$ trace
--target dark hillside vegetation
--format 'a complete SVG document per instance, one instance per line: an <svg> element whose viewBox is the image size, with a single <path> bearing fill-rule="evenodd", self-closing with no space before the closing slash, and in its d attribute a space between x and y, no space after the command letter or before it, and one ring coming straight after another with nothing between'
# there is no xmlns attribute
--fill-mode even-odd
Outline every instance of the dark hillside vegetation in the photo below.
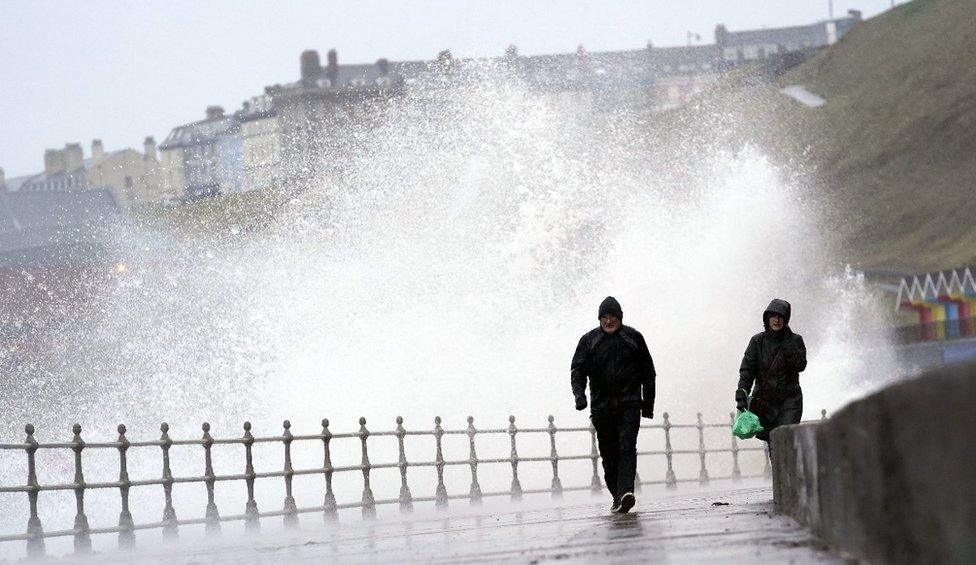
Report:
<svg viewBox="0 0 976 565"><path fill-rule="evenodd" d="M821 52L780 79L778 86L801 84L827 100L825 107L809 109L786 98L774 104L788 135L807 148L807 157L840 216L838 224L849 261L868 267L914 270L938 269L976 263L976 0L915 0L856 27L837 44Z"/></svg>

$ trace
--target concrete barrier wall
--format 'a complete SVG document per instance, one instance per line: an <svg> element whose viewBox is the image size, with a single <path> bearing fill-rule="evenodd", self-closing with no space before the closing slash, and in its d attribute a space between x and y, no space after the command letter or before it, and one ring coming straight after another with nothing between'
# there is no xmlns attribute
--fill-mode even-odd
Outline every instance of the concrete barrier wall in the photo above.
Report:
<svg viewBox="0 0 976 565"><path fill-rule="evenodd" d="M890 387L845 407L826 422L783 427L772 432L774 499L777 510L806 525L832 545L860 558L895 563L976 563L976 363L941 368Z"/></svg>

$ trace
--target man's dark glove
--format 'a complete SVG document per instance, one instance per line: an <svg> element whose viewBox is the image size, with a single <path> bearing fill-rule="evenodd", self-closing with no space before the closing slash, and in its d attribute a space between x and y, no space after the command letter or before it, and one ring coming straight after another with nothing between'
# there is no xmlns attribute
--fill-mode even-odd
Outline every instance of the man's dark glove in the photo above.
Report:
<svg viewBox="0 0 976 565"><path fill-rule="evenodd" d="M740 399L742 400L737 400L736 405L737 410L740 411L745 411L747 408L747 401L744 399Z"/></svg>
<svg viewBox="0 0 976 565"><path fill-rule="evenodd" d="M588 404L585 396L581 396L576 398L576 405L575 403L576 410L580 411L586 409Z"/></svg>
<svg viewBox="0 0 976 565"><path fill-rule="evenodd" d="M641 417L649 419L653 419L653 407L651 406L643 406L641 410Z"/></svg>

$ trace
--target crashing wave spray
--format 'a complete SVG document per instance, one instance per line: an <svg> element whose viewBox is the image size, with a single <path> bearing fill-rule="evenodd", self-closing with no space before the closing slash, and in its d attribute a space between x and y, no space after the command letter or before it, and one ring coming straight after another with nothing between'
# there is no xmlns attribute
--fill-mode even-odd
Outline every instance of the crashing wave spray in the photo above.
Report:
<svg viewBox="0 0 976 565"><path fill-rule="evenodd" d="M99 301L96 315L65 334L48 359L46 386L6 423L65 415L99 429L117 421L197 423L202 418L235 427L245 418L271 425L286 417L312 429L322 416L351 423L360 415L384 422L396 414L425 424L437 413L458 418L469 413L500 418L509 413L532 419L553 413L562 421L576 421L568 386L568 362L578 336L595 324L596 304L609 293L622 300L626 322L644 331L659 370L659 413L726 412L731 404L739 358L749 336L759 329L761 308L774 295L794 302L794 327L806 337L812 362L802 378L810 408L835 408L856 391L864 368L856 362L865 348L883 343L880 326L856 281L838 277L814 213L804 207L804 194L754 148L724 153L708 143L671 145L653 117L632 106L605 107L606 99L589 93L541 94L515 81L502 81L493 65L471 66L450 85L422 86L380 108L368 127L354 129L323 165L322 179L286 205L274 224L261 231L202 239L139 261ZM704 141L711 131L693 134Z"/></svg>
<svg viewBox="0 0 976 565"><path fill-rule="evenodd" d="M547 413L561 426L586 425L586 416L573 410L568 364L579 336L596 325L597 304L609 293L621 300L625 322L643 331L658 369L656 412L687 423L700 411L711 421L731 412L740 358L750 336L761 329L761 311L774 295L794 303L792 324L809 346L809 368L801 375L808 419L839 406L878 380L895 374L884 331L861 280L843 273L831 256L821 226L823 215L808 206L804 189L750 145L733 152L718 146L710 126L692 125L676 136L671 122L590 92L538 93L489 65L472 66L453 82L415 85L407 94L380 107L368 126L353 128L321 165L322 174L261 230L231 230L174 246L158 245L159 235L134 228L130 268L23 374L12 375L4 398L3 437L15 437L25 421L34 421L40 441L63 440L74 421L82 423L87 438L112 438L116 422L127 422L132 439L157 437L159 421L170 422L173 437L197 437L201 420L211 421L215 437L239 436L243 420L252 420L256 435L278 433L285 417L299 433L315 433L323 416L331 419L335 432L355 429L357 417L366 416L372 430L392 429L395 415L403 415L407 429L430 429L435 415L444 416L446 428L462 427L468 413L482 426L500 425L512 413L522 426L543 425ZM45 511L69 513L70 500L52 501ZM158 497L148 492L134 507L149 509ZM158 461L146 460L147 476L155 476ZM187 455L187 469L200 465L195 455Z"/></svg>

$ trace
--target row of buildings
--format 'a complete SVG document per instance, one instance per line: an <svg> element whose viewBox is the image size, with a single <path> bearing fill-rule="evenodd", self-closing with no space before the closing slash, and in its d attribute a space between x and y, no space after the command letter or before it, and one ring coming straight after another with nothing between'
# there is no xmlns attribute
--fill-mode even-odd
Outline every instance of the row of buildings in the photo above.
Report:
<svg viewBox="0 0 976 565"><path fill-rule="evenodd" d="M203 119L175 127L157 148L152 137L146 138L142 153L130 148L106 153L99 140L93 141L88 159L77 142L44 152L44 172L6 181L0 168L0 191L58 191L84 189L107 189L122 208L162 202L174 202L277 186L288 188L314 176L325 152L334 147L348 125L368 120L374 104L403 94L413 88L430 88L432 76L448 74L473 61L454 60L447 50L431 61L392 61L381 59L372 64L339 65L337 51L330 50L324 65L315 50L301 54L298 81L266 87L263 93L244 102L241 108L228 114L219 106L208 106ZM640 97L654 110L664 110L685 104L729 68L761 61L795 61L820 47L836 42L862 19L860 13L852 10L847 16L806 26L733 32L722 25L716 26L713 44L658 48L650 44L640 49L590 54L581 47L574 53L522 57L513 46L491 64L501 64L528 87L544 91L579 92L590 94L624 93Z"/></svg>

